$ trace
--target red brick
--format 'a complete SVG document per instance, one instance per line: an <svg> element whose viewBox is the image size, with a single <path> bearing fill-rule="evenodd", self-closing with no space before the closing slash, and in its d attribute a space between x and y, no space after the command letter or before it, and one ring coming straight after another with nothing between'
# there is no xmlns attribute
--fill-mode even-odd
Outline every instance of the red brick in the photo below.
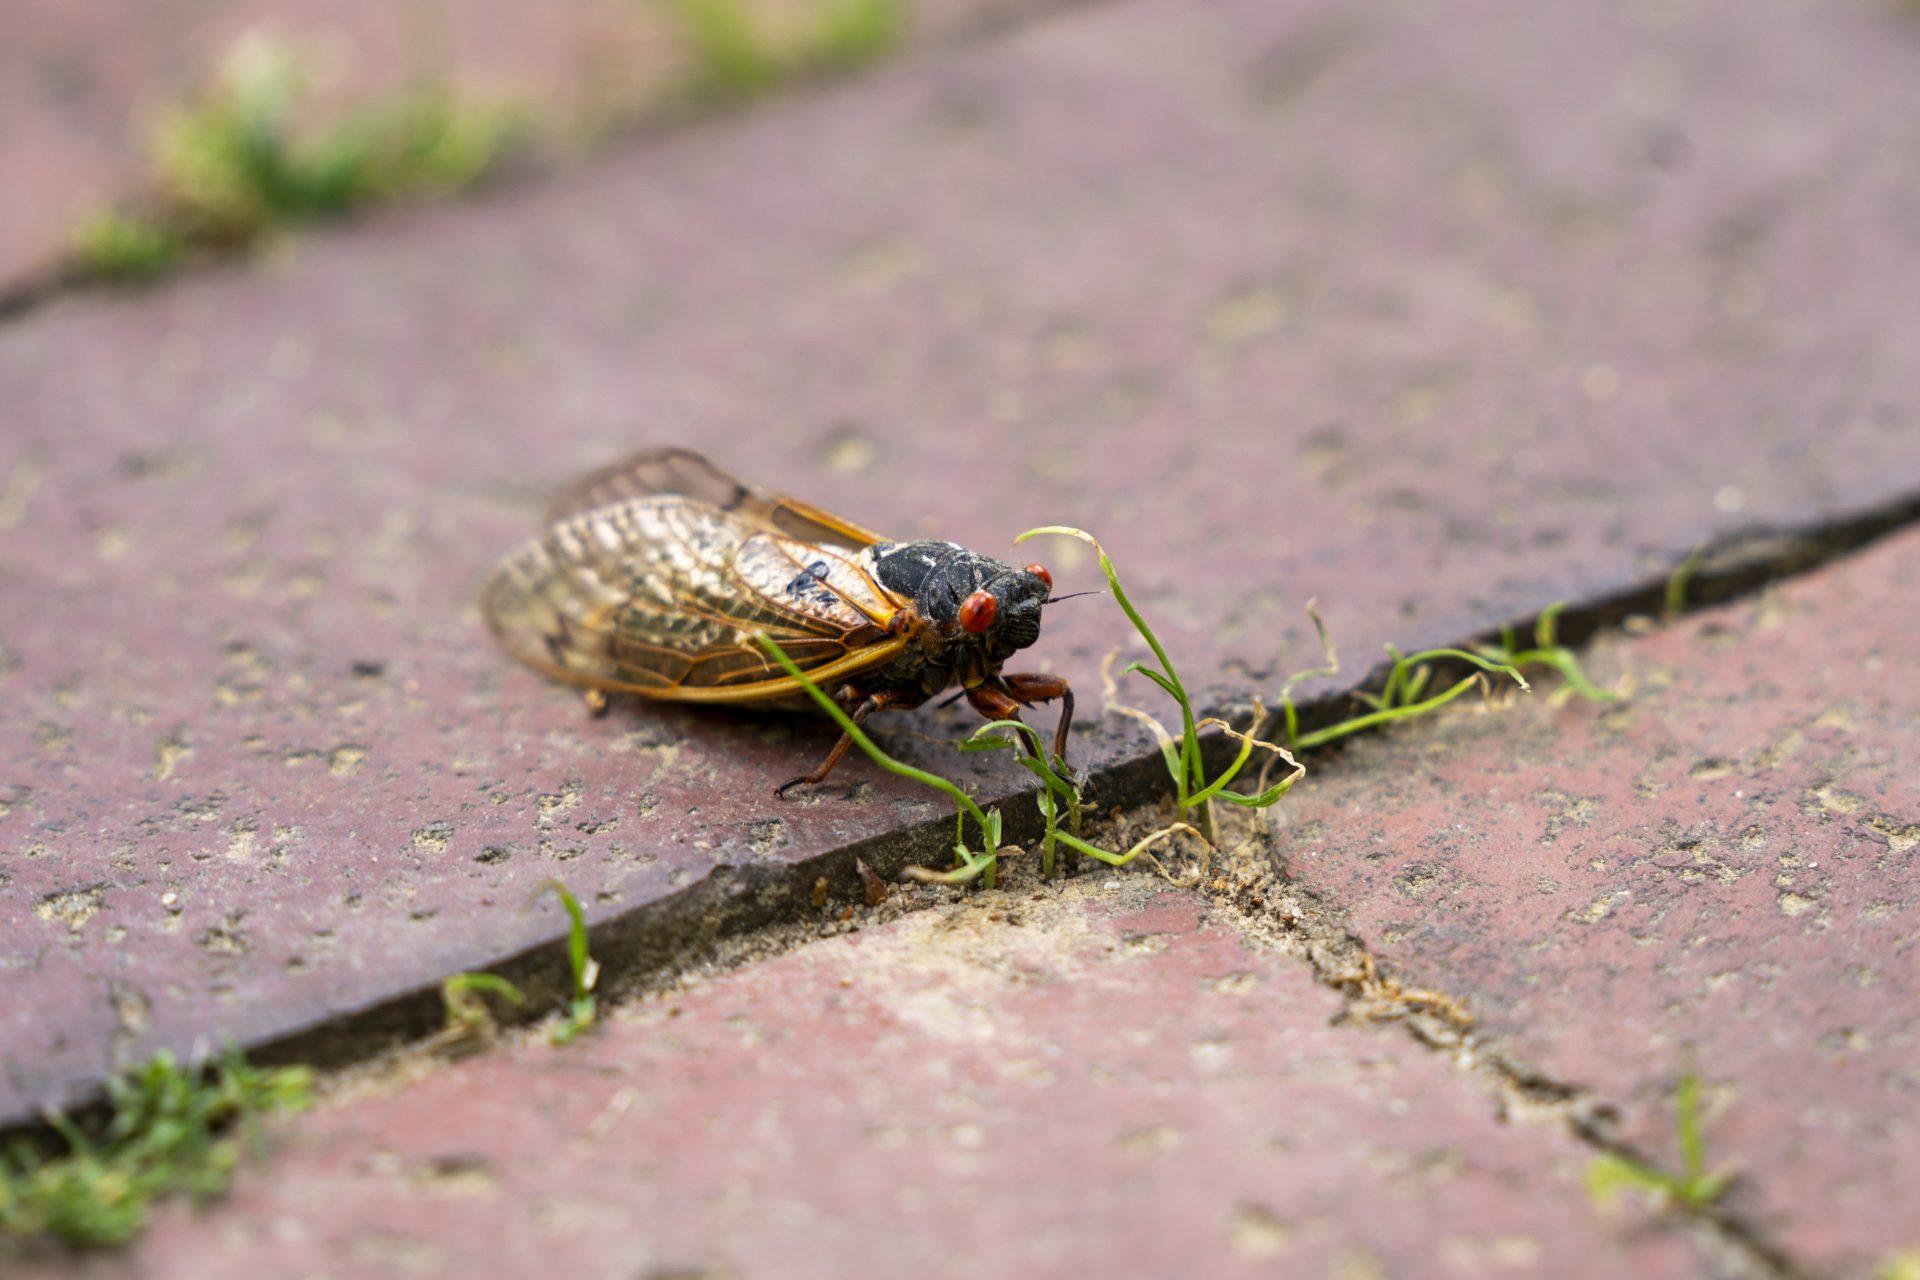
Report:
<svg viewBox="0 0 1920 1280"><path fill-rule="evenodd" d="M1678 1169L1672 1089L1691 1061L1707 1084L1709 1156L1741 1177L1728 1202L1819 1273L1867 1274L1879 1257L1915 1243L1920 1079L1913 1062L1920 1039L1920 798L1911 769L1920 749L1920 536L1906 532L1859 557L1746 603L1710 612L1644 638L1609 640L1593 658L1598 675L1632 680L1634 696L1610 709L1524 697L1358 743L1298 793L1283 855L1294 876L1349 908L1355 931L1413 982L1456 992L1519 1061L1625 1106L1624 1136Z"/></svg>
<svg viewBox="0 0 1920 1280"><path fill-rule="evenodd" d="M551 1274L1172 1276L1272 1274L1480 1277L1501 1274L1696 1276L1713 1269L1678 1238L1639 1221L1595 1216L1580 1185L1585 1153L1555 1126L1498 1126L1489 1099L1406 1036L1329 1027L1340 1002L1295 960L1254 949L1189 897L1135 876L1017 897L995 895L821 943L635 1009L566 1049L535 1043L445 1069L403 1087L337 1103L279 1130L273 1156L204 1217L176 1207L124 1258L78 1269L81 1275L233 1277L429 1272L480 1277Z"/></svg>

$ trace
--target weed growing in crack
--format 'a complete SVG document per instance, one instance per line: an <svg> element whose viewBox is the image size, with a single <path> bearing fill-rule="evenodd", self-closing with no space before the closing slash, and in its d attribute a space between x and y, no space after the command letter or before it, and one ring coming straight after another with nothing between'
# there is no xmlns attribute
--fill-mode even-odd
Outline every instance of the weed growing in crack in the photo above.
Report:
<svg viewBox="0 0 1920 1280"><path fill-rule="evenodd" d="M110 209L100 209L87 216L73 236L73 252L86 271L97 277L131 283L154 279L176 266L186 250L180 234L157 221Z"/></svg>
<svg viewBox="0 0 1920 1280"><path fill-rule="evenodd" d="M268 1112L303 1109L310 1101L312 1076L306 1068L258 1068L248 1063L236 1047L211 1064L183 1066L165 1051L107 1082L107 1119L90 1130L58 1110L46 1117L67 1149L51 1156L23 1140L0 1155L0 1237L51 1236L77 1248L126 1244L144 1227L151 1203L167 1194L184 1193L199 1201L214 1198L227 1189L249 1142L257 1140L257 1121Z"/></svg>
<svg viewBox="0 0 1920 1280"><path fill-rule="evenodd" d="M1020 720L991 721L960 745L963 751L1012 749L1020 763L1036 774L1043 783L1035 798L1043 818L1042 875L1049 878L1054 874L1056 852L1059 845L1114 866L1124 866L1143 855L1158 868L1159 864L1147 850L1181 831L1205 838L1200 831L1182 821L1154 831L1119 855L1080 839L1083 810L1082 780L1065 769L1063 761L1048 762L1040 755L1034 731ZM1067 830L1060 830L1063 815L1067 821Z"/></svg>
<svg viewBox="0 0 1920 1280"><path fill-rule="evenodd" d="M225 59L211 89L161 114L149 150L151 192L144 209L98 212L81 225L73 245L80 270L103 279L138 280L158 275L195 252L242 246L299 223L340 216L374 203L447 193L469 185L497 163L523 131L511 112L459 102L440 79L423 75L404 90L364 102L330 120L319 119L310 104L314 58L289 45L255 34L239 40Z"/></svg>
<svg viewBox="0 0 1920 1280"><path fill-rule="evenodd" d="M1111 674L1106 672L1106 705L1146 726L1152 732L1161 751L1175 789L1175 801L1182 823L1191 820L1210 847L1216 843L1213 800L1254 809L1270 808L1305 772L1288 751L1248 733L1240 733L1218 718L1197 719L1191 699L1159 639L1125 593L1111 559L1099 541L1086 531L1066 526L1046 526L1027 531L1014 540L1015 546L1041 534L1075 537L1093 547L1114 598L1149 647L1158 663L1157 668L1139 660L1128 665L1123 673L1140 673L1175 700L1181 715L1181 732L1177 737L1146 711L1118 703ZM1250 794L1229 789L1229 785L1247 765L1256 749L1270 753L1270 763L1284 762L1291 771L1278 782ZM1241 744L1235 759L1211 781L1207 778L1199 731L1214 726ZM1254 727L1264 718L1264 711L1256 705Z"/></svg>
<svg viewBox="0 0 1920 1280"><path fill-rule="evenodd" d="M693 98L711 101L741 101L759 97L798 77L849 72L880 58L897 46L907 33L912 8L907 0L815 0L792 9L781 22L747 0L674 0L668 10L693 61L688 90Z"/></svg>
<svg viewBox="0 0 1920 1280"><path fill-rule="evenodd" d="M1324 651L1325 665L1295 673L1283 684L1277 699L1286 744L1294 751L1309 751L1355 733L1431 713L1473 688L1485 688L1488 676L1510 677L1524 692L1532 689L1522 672L1527 667L1546 667L1559 673L1565 683L1552 696L1560 700L1577 694L1594 702L1612 701L1619 696L1590 682L1573 651L1557 642L1557 617L1564 609L1562 602L1548 606L1537 618L1533 646L1518 646L1511 628L1504 629L1499 643L1480 646L1478 652L1454 648L1435 648L1404 656L1392 644L1386 647L1393 664L1379 693L1358 692L1354 695L1370 709L1366 713L1302 734L1292 690L1306 679L1336 675L1340 669L1337 655L1316 606L1310 601L1306 607ZM1427 693L1435 663L1450 661L1469 665L1477 669L1438 693Z"/></svg>
<svg viewBox="0 0 1920 1280"><path fill-rule="evenodd" d="M1610 1152L1595 1157L1586 1169L1589 1194L1597 1205L1604 1208L1623 1190L1640 1190L1658 1203L1675 1204L1691 1209L1706 1208L1719 1198L1732 1178L1728 1171L1708 1173L1700 1114L1701 1079L1689 1070L1681 1075L1675 1095L1675 1120L1683 1167L1680 1175L1671 1174L1626 1155Z"/></svg>
<svg viewBox="0 0 1920 1280"><path fill-rule="evenodd" d="M445 1013L445 1025L429 1042L432 1048L450 1050L475 1047L492 1039L497 1030L497 1025L484 997L490 995L514 1005L524 1004L525 996L512 982L491 973L479 972L462 972L450 976L442 983L441 992Z"/></svg>
<svg viewBox="0 0 1920 1280"><path fill-rule="evenodd" d="M571 979L571 998L567 1015L553 1032L552 1039L555 1044L566 1045L594 1023L596 1012L596 999L593 993L601 966L589 955L589 938L583 910L574 896L559 879L548 879L536 890L535 899L552 891L561 902L570 919L567 947ZM470 975L477 977L488 977L492 975Z"/></svg>
<svg viewBox="0 0 1920 1280"><path fill-rule="evenodd" d="M1122 866L1182 829L1199 835L1210 851L1217 843L1213 801L1261 810L1276 804L1306 772L1291 752L1315 749L1350 734L1435 711L1493 676L1506 676L1528 690L1522 668L1543 667L1559 672L1565 684L1554 696L1606 701L1617 697L1588 680L1575 654L1556 640L1560 603L1541 611L1531 646L1521 647L1509 627L1498 642L1478 649L1436 648L1405 655L1388 645L1392 666L1380 692L1355 694L1370 710L1334 725L1302 734L1291 690L1305 678L1338 674L1338 658L1315 605L1307 605L1325 654L1325 665L1290 676L1280 691L1278 716L1287 741L1284 747L1257 736L1268 715L1256 699L1250 730L1244 733L1218 717L1201 718L1163 645L1126 593L1109 555L1093 534L1068 526L1045 526L1022 533L1014 545L1042 535L1072 536L1094 547L1112 595L1153 654L1156 664L1131 662L1121 674L1140 674L1176 701L1181 717L1178 735L1145 710L1119 702L1111 658L1102 670L1106 707L1141 723L1155 736L1172 783L1179 820L1116 855L1081 838L1083 780L1045 754L1032 728L1017 720L991 721L960 746L963 751L1009 750L1041 783L1035 797L1043 819L1042 875L1052 876L1059 847ZM999 857L1019 851L1004 846L1000 812L983 810L957 783L891 758L766 635L759 642L873 761L885 770L947 793L956 803L955 867L942 873L914 867L909 873L924 881L994 885ZM1211 727L1240 744L1233 760L1209 779L1200 734ZM1436 664L1451 661L1476 669L1441 692L1427 692ZM1258 751L1267 755L1252 792L1230 788ZM966 822L971 818L979 834L980 850L969 847ZM1269 783L1275 765L1287 768L1283 777Z"/></svg>
<svg viewBox="0 0 1920 1280"><path fill-rule="evenodd" d="M998 809L984 810L956 782L895 759L878 746L833 699L806 676L774 640L761 633L759 643L876 765L898 776L905 777L947 794L956 804L955 866L946 872L910 866L905 874L922 883L962 884L978 879L986 889L995 887L999 858L1024 853L1019 847L1004 845L1002 816ZM1055 763L1045 762L1029 725L1010 720L987 723L964 750L1014 749L1023 763L1043 779L1037 799L1046 824L1043 872L1051 875L1053 851L1058 843L1114 866L1125 866L1141 855L1158 865L1148 849L1182 830L1200 834L1183 821L1151 833L1121 854L1105 850L1059 828L1061 816L1067 816L1070 826L1077 827L1081 808L1080 783ZM976 853L967 843L967 822L970 817L980 835L981 849Z"/></svg>
<svg viewBox="0 0 1920 1280"><path fill-rule="evenodd" d="M1045 825L1041 855L1043 878L1053 876L1061 820L1064 816L1070 837L1081 835L1084 809L1081 782L1066 768L1063 759L1047 760L1031 727L1016 720L998 720L982 725L972 737L959 744L963 752L1012 750L1020 764L1036 775L1042 784L1035 797Z"/></svg>
<svg viewBox="0 0 1920 1280"><path fill-rule="evenodd" d="M1530 667L1544 667L1558 673L1564 683L1550 696L1556 705L1577 695L1591 702L1617 701L1619 694L1595 686L1586 675L1573 650L1558 643L1557 622L1566 605L1564 601L1551 603L1536 617L1533 647L1525 648L1516 645L1512 627L1503 628L1500 644L1482 646L1480 652L1483 658L1520 680L1519 672Z"/></svg>
<svg viewBox="0 0 1920 1280"><path fill-rule="evenodd" d="M1663 597L1663 617L1670 622L1676 619L1686 608L1688 591L1694 578L1703 564L1705 557L1705 549L1696 549L1672 571L1665 583Z"/></svg>
<svg viewBox="0 0 1920 1280"><path fill-rule="evenodd" d="M1920 1280L1920 1247L1899 1250L1880 1260L1875 1269L1875 1280Z"/></svg>

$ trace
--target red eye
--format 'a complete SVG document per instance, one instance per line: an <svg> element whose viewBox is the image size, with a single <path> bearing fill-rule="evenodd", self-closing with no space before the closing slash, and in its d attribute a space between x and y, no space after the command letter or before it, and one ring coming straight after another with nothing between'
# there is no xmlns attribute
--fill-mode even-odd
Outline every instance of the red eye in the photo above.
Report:
<svg viewBox="0 0 1920 1280"><path fill-rule="evenodd" d="M993 623L997 610L997 600L992 594L984 590L976 590L961 603L958 616L960 624L965 630L977 634L984 633Z"/></svg>
<svg viewBox="0 0 1920 1280"><path fill-rule="evenodd" d="M1025 571L1039 579L1050 593L1052 589L1053 583L1050 573L1044 566L1037 564L1030 564L1025 567Z"/></svg>

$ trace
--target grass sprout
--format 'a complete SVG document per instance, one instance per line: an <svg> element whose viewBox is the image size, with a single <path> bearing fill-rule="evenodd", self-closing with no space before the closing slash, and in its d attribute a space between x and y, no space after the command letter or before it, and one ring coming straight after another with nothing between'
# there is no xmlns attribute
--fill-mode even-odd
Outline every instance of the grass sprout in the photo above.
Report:
<svg viewBox="0 0 1920 1280"><path fill-rule="evenodd" d="M810 75L845 73L874 61L896 48L906 36L912 12L908 0L818 0L772 12L747 0L672 0L668 10L693 60L690 91L700 99L735 101L757 98L794 79Z"/></svg>
<svg viewBox="0 0 1920 1280"><path fill-rule="evenodd" d="M257 1139L257 1119L270 1112L301 1109L310 1103L312 1075L306 1068L261 1068L250 1065L235 1047L210 1064L183 1066L165 1051L107 1082L107 1119L90 1128L57 1110L46 1117L66 1150L51 1155L22 1140L0 1154L0 1236L23 1238L50 1236L76 1247L118 1246L131 1240L144 1227L152 1202L178 1192L203 1201L221 1195L230 1184L248 1142Z"/></svg>
<svg viewBox="0 0 1920 1280"><path fill-rule="evenodd" d="M541 884L534 895L536 899L548 892L554 892L570 918L567 948L571 980L571 998L567 1014L552 1035L553 1043L563 1045L572 1041L593 1024L596 1014L596 999L594 992L600 970L599 964L589 955L589 937L583 910L577 899L559 879L549 879ZM468 975L472 977L491 977L491 975Z"/></svg>
<svg viewBox="0 0 1920 1280"><path fill-rule="evenodd" d="M1368 711L1314 731L1300 732L1298 710L1292 696L1293 689L1308 678L1337 676L1341 666L1315 601L1305 607L1321 643L1325 664L1295 673L1284 683L1277 698L1284 737L1291 751L1306 752L1347 736L1397 721L1429 714L1474 688L1487 691L1489 678L1508 677L1524 692L1532 689L1522 669L1543 666L1559 673L1564 683L1553 695L1557 701L1577 694L1594 702L1614 701L1619 695L1592 684L1574 652L1557 641L1557 620L1565 605L1557 602L1543 610L1536 621L1533 645L1524 648L1517 644L1511 627L1504 629L1499 643L1480 646L1478 652L1442 647L1403 655L1394 645L1385 646L1392 663L1379 693L1357 692L1355 696ZM1464 664L1475 669L1439 692L1429 692L1435 663Z"/></svg>
<svg viewBox="0 0 1920 1280"><path fill-rule="evenodd" d="M513 1005L525 1004L525 996L516 985L504 978L486 972L462 972L450 976L442 983L441 992L445 1013L445 1023L441 1031L431 1038L431 1047L445 1049L477 1046L491 1040L497 1031L497 1025L484 997L491 995Z"/></svg>
<svg viewBox="0 0 1920 1280"><path fill-rule="evenodd" d="M1875 1280L1920 1280L1920 1246L1897 1251L1881 1259L1874 1270Z"/></svg>
<svg viewBox="0 0 1920 1280"><path fill-rule="evenodd" d="M1090 533L1070 526L1046 526L1027 531L1014 540L1016 545L1043 534L1073 537L1093 547L1114 598L1151 650L1158 666L1135 660L1123 672L1140 674L1175 700L1181 714L1181 731L1177 736L1146 711L1119 703L1110 671L1104 671L1108 707L1145 725L1154 734L1175 789L1175 800L1182 823L1191 823L1210 847L1215 843L1216 833L1212 805L1215 800L1250 808L1266 808L1277 802L1305 772L1285 748L1231 728L1221 719L1196 717L1191 698L1161 642L1128 597L1102 544ZM1273 760L1289 765L1291 771L1276 783L1247 794L1229 788L1257 750L1268 752ZM1209 781L1200 736L1201 730L1216 727L1241 744L1233 761ZM1263 709L1256 706L1254 727L1265 717Z"/></svg>
<svg viewBox="0 0 1920 1280"><path fill-rule="evenodd" d="M920 883L963 884L978 880L986 888L995 888L999 858L1024 853L1020 848L1004 844L1002 815L998 809L984 810L956 782L897 760L880 748L836 701L812 682L770 636L761 634L758 641L873 762L885 770L947 794L956 805L955 865L948 871L909 866L904 874ZM969 751L1009 749L1043 781L1036 798L1047 827L1043 845L1043 875L1052 875L1054 852L1059 844L1113 866L1124 866L1143 856L1170 880L1174 879L1148 850L1182 831L1200 834L1187 823L1177 823L1149 835L1119 854L1082 840L1078 833L1082 804L1079 781L1042 755L1033 729L1019 720L989 722L960 748ZM975 852L967 843L967 823L970 818L980 835L981 849ZM1060 830L1061 817L1066 816L1070 830Z"/></svg>
<svg viewBox="0 0 1920 1280"><path fill-rule="evenodd" d="M1077 837L1081 834L1084 806L1080 782L1064 766L1064 761L1047 759L1039 746L1039 740L1032 727L1015 720L998 720L985 723L969 738L960 743L961 751L1013 750L1019 764L1033 772L1042 784L1035 797L1045 824L1041 855L1043 877L1053 876L1061 821L1064 816L1070 836Z"/></svg>
<svg viewBox="0 0 1920 1280"><path fill-rule="evenodd" d="M1694 578L1705 561L1705 548L1697 548L1675 567L1665 583L1663 613L1666 620L1671 621L1678 617L1686 608L1688 591Z"/></svg>
<svg viewBox="0 0 1920 1280"><path fill-rule="evenodd" d="M907 0L815 0L805 48L805 61L822 70L836 73L856 70L888 54L905 39L910 25L911 8Z"/></svg>
<svg viewBox="0 0 1920 1280"><path fill-rule="evenodd" d="M1041 854L1043 878L1054 875L1056 855L1059 845L1114 866L1125 866L1143 855L1169 882L1180 883L1149 851L1153 846L1182 832L1203 838L1201 831L1182 821L1151 832L1122 853L1111 852L1080 838L1084 802L1081 780L1066 771L1059 760L1048 763L1037 748L1037 737L1031 727L1019 721L1003 720L988 722L960 745L963 751L1012 749L1019 763L1036 774L1043 783L1035 798L1045 823ZM1206 864L1204 860L1197 877L1204 878ZM1061 817L1065 816L1068 830L1061 830Z"/></svg>
<svg viewBox="0 0 1920 1280"><path fill-rule="evenodd" d="M186 249L176 231L140 215L101 208L88 215L74 234L73 251L86 270L96 277L131 283L155 279L176 266Z"/></svg>
<svg viewBox="0 0 1920 1280"><path fill-rule="evenodd" d="M1520 679L1518 670L1530 667L1544 667L1557 673L1564 683L1551 695L1556 704L1577 695L1591 702L1617 701L1620 695L1594 685L1584 672L1575 653L1557 642L1558 617L1565 609L1565 602L1554 602L1543 609L1536 619L1532 647L1523 648L1516 645L1512 627L1503 628L1501 643L1482 647L1480 651L1483 658Z"/></svg>
<svg viewBox="0 0 1920 1280"><path fill-rule="evenodd" d="M1708 1173L1700 1111L1701 1079L1689 1070L1680 1077L1675 1096L1675 1120L1683 1167L1681 1174L1673 1175L1625 1154L1608 1152L1594 1158L1588 1166L1586 1180L1589 1193L1597 1205L1604 1207L1623 1191L1638 1190L1656 1202L1696 1209L1707 1207L1718 1199L1732 1179L1727 1171Z"/></svg>

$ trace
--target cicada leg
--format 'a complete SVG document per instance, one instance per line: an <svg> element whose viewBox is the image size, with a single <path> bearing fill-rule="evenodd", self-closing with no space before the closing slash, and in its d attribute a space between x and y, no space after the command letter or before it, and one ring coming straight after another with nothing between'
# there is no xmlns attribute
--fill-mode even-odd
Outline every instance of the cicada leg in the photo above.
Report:
<svg viewBox="0 0 1920 1280"><path fill-rule="evenodd" d="M1060 699L1062 706L1054 742L1054 756L1064 763L1067 740L1072 720L1074 701L1069 683L1063 677L1034 673L1003 674L998 680L999 688L984 683L966 692L968 703L986 719L1020 719L1019 707Z"/></svg>
<svg viewBox="0 0 1920 1280"><path fill-rule="evenodd" d="M847 685L835 694L835 699L844 708L851 704L850 718L856 726L861 725L876 711L891 709L908 709L919 706L926 696L916 691L883 691L864 695ZM776 795L783 797L795 787L820 783L829 775L853 744L852 733L843 733L822 764L810 774L789 780L776 788Z"/></svg>

